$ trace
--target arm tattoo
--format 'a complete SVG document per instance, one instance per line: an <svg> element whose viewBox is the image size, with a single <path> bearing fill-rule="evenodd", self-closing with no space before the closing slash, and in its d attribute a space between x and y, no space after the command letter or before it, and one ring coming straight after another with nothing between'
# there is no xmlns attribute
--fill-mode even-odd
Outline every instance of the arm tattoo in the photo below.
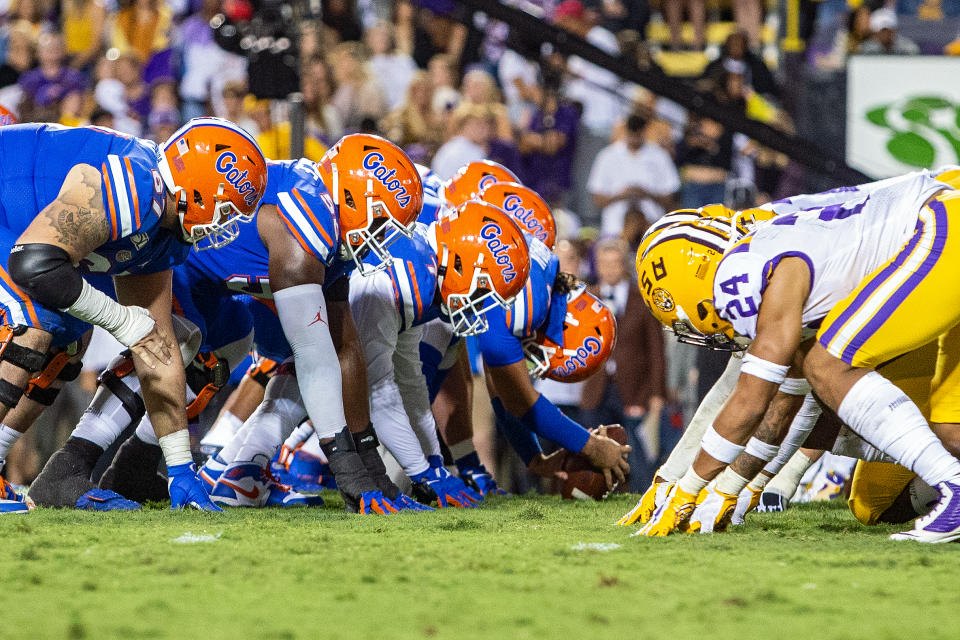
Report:
<svg viewBox="0 0 960 640"><path fill-rule="evenodd" d="M88 253L108 241L110 233L109 223L104 213L100 173L95 169L87 165L78 165L70 171L56 200L45 209L44 213L50 225L58 234L57 241L65 246L80 250L82 254Z"/></svg>

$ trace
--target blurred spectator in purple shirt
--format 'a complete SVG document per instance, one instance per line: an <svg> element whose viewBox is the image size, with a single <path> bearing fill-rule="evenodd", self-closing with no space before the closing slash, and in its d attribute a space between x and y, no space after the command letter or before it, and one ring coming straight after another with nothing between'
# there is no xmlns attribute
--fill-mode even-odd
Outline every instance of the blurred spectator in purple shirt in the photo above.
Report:
<svg viewBox="0 0 960 640"><path fill-rule="evenodd" d="M53 32L39 36L37 50L39 67L20 75L19 83L24 92L25 105L29 105L41 110L52 109L56 112L58 103L67 95L73 92L84 92L88 85L88 78L81 72L71 68L66 64L65 53L62 36Z"/></svg>
<svg viewBox="0 0 960 640"><path fill-rule="evenodd" d="M561 100L556 89L549 88L544 90L540 107L534 111L525 132L520 134L518 148L523 157L527 185L539 193L550 202L562 202L572 185L572 165L580 116L580 112L576 105Z"/></svg>

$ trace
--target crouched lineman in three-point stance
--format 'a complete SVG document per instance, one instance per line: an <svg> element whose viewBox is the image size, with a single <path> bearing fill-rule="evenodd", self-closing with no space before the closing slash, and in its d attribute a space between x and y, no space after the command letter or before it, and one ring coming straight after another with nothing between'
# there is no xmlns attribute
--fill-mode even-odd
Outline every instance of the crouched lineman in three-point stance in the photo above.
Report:
<svg viewBox="0 0 960 640"><path fill-rule="evenodd" d="M3 315L0 367L0 465L25 428L53 398L61 382L76 377L86 335L93 325L100 326L131 350L147 408L166 459L172 508L215 509L195 475L186 428L184 367L171 320L171 267L184 261L191 246L213 249L229 242L237 234L237 223L249 220L266 188L266 163L255 141L235 125L213 117L192 120L161 145L97 128L70 128L47 124L18 125L0 129L0 245L9 258L0 273L0 311ZM90 508L124 500L119 495L96 489L82 495L76 506ZM29 506L3 481L0 512L26 511Z"/></svg>

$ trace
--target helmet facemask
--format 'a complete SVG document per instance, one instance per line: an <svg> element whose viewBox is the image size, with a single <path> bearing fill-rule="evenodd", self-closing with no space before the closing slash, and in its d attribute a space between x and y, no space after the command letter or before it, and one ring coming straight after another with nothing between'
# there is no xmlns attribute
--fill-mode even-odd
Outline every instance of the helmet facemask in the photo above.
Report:
<svg viewBox="0 0 960 640"><path fill-rule="evenodd" d="M533 378L543 379L550 369L550 363L557 351L557 347L544 345L540 342L537 337L532 337L523 341L522 347L528 368L528 372Z"/></svg>
<svg viewBox="0 0 960 640"><path fill-rule="evenodd" d="M366 225L360 228L345 230L347 241L341 246L342 258L353 260L360 275L368 276L387 268L393 258L387 248L401 236L409 238L413 237L416 220L412 221L408 227L403 226L391 213L389 207L374 191L372 178L367 178L366 191L363 196L366 203ZM341 191L337 164L333 161L331 168L335 215L340 219L340 201L349 197L352 201L355 197L346 190ZM364 262L363 258L369 253L374 255L379 263L374 265Z"/></svg>
<svg viewBox="0 0 960 640"><path fill-rule="evenodd" d="M489 275L481 267L485 255L481 253L471 278L471 283L467 292L448 294L441 303L441 309L449 318L455 333L459 336L472 336L485 332L489 327L485 314L497 306L508 309L513 299L504 299L496 290ZM440 262L442 273L447 267L449 253L445 245ZM442 289L444 275L439 275L438 286Z"/></svg>
<svg viewBox="0 0 960 640"><path fill-rule="evenodd" d="M196 224L192 225L188 234L184 219L186 211L186 191L178 187L178 212L185 239L193 245L196 251L221 248L229 244L239 236L239 223L247 223L252 222L254 216L245 214L239 210L233 202L228 199L223 199L224 185L220 183L213 209L213 217L210 223Z"/></svg>
<svg viewBox="0 0 960 640"><path fill-rule="evenodd" d="M733 336L721 331L709 334L704 333L695 328L689 317L679 305L676 309L678 319L673 321L671 328L664 328L673 332L679 342L718 351L737 352L745 350L748 346L740 342ZM711 302L705 300L698 303L698 314L704 319L711 314L717 316Z"/></svg>

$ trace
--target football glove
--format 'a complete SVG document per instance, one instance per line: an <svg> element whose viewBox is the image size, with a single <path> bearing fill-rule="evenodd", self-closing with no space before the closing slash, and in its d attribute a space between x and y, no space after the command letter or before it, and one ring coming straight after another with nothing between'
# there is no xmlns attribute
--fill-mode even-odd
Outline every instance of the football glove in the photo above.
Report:
<svg viewBox="0 0 960 640"><path fill-rule="evenodd" d="M737 505L731 520L731 525L738 526L745 523L745 516L758 507L762 493L762 489L752 489L748 484L741 492L738 498Z"/></svg>
<svg viewBox="0 0 960 640"><path fill-rule="evenodd" d="M619 519L615 524L621 526L627 526L637 523L644 524L649 521L655 510L666 501L666 498L674 486L675 482L654 482L646 491L633 509L632 509Z"/></svg>
<svg viewBox="0 0 960 640"><path fill-rule="evenodd" d="M468 467L460 470L460 477L466 485L484 497L491 494L496 495L507 495L507 493L499 487L496 481L482 464L477 467Z"/></svg>
<svg viewBox="0 0 960 640"><path fill-rule="evenodd" d="M722 493L713 488L707 491L703 499L699 501L693 513L688 522L683 528L688 533L698 532L703 533L722 532L726 530L737 504L738 495Z"/></svg>
<svg viewBox="0 0 960 640"><path fill-rule="evenodd" d="M400 493L397 498L392 502L397 506L402 510L419 511L436 511L431 507L420 503L408 496L402 493Z"/></svg>
<svg viewBox="0 0 960 640"><path fill-rule="evenodd" d="M470 489L458 478L452 475L443 467L435 467L410 477L414 485L414 493L422 502L435 503L440 508L450 507L467 508L475 508L482 498L477 493Z"/></svg>
<svg viewBox="0 0 960 640"><path fill-rule="evenodd" d="M176 465L168 467L168 490L171 500L171 509L192 508L203 511L223 512L222 508L213 503L204 486L204 482L197 476L195 464L191 463Z"/></svg>
<svg viewBox="0 0 960 640"><path fill-rule="evenodd" d="M636 536L658 537L668 535L679 527L684 527L696 507L697 495L686 492L674 486L667 499L662 505L655 510L650 519L643 527L631 535Z"/></svg>
<svg viewBox="0 0 960 640"><path fill-rule="evenodd" d="M362 493L358 502L358 513L363 514L372 514L387 515L399 512L400 508L379 491L369 491Z"/></svg>

